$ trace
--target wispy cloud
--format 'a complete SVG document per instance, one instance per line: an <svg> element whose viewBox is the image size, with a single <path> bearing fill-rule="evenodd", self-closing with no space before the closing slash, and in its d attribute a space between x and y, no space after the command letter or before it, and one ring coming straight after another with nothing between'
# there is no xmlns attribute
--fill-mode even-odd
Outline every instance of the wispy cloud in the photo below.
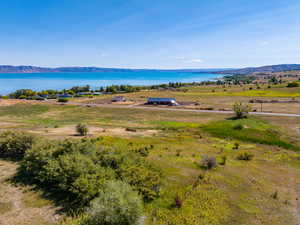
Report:
<svg viewBox="0 0 300 225"><path fill-rule="evenodd" d="M203 59L197 58L191 58L180 56L179 57L175 57L175 59L180 61L184 63L203 63L204 61Z"/></svg>
<svg viewBox="0 0 300 225"><path fill-rule="evenodd" d="M193 59L189 59L184 62L188 63L203 63L204 61L204 60L197 58Z"/></svg>

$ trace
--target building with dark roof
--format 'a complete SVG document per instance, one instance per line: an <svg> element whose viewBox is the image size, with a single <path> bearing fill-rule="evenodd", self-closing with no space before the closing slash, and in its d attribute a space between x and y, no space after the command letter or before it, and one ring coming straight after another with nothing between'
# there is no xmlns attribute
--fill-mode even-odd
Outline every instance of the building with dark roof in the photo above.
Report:
<svg viewBox="0 0 300 225"><path fill-rule="evenodd" d="M179 102L178 104L175 98L148 98L147 104L156 105L165 105L178 106L179 104Z"/></svg>

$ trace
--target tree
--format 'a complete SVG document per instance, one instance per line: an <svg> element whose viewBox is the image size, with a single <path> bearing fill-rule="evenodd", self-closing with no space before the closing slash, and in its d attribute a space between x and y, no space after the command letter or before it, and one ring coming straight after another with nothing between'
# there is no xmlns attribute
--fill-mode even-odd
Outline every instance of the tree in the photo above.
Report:
<svg viewBox="0 0 300 225"><path fill-rule="evenodd" d="M16 92L10 94L10 96L17 99L22 98L26 98L31 97L36 95L36 92L35 92L30 89L22 89L15 91Z"/></svg>
<svg viewBox="0 0 300 225"><path fill-rule="evenodd" d="M142 201L140 197L137 193L133 191L129 185L121 181L109 181L105 186L103 190L100 192L99 197L93 200L89 209L88 208L88 213L90 217L91 224L100 225L136 225L140 224L143 212L143 205Z"/></svg>
<svg viewBox="0 0 300 225"><path fill-rule="evenodd" d="M233 106L233 111L235 112L236 116L237 119L246 118L248 113L251 111L251 106L247 104L245 104L241 102L236 102Z"/></svg>

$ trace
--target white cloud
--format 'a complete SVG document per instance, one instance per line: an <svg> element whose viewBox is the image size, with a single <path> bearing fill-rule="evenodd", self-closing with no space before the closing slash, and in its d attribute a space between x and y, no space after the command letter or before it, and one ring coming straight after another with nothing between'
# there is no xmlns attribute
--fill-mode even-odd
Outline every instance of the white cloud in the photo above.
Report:
<svg viewBox="0 0 300 225"><path fill-rule="evenodd" d="M205 61L199 58L191 58L179 56L180 57L175 57L175 59L183 62L184 63L202 63Z"/></svg>
<svg viewBox="0 0 300 225"><path fill-rule="evenodd" d="M189 59L184 62L189 63L202 63L205 61L201 59Z"/></svg>

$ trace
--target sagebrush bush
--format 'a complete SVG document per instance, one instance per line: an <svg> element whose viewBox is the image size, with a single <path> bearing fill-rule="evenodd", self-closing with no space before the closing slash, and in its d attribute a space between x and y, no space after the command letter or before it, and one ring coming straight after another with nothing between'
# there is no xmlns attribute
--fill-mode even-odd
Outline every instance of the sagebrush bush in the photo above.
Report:
<svg viewBox="0 0 300 225"><path fill-rule="evenodd" d="M11 131L7 131L0 134L0 157L6 158L10 158L16 160L18 160L22 159L26 151L30 149L36 141L36 137L30 134L29 134L22 132Z"/></svg>
<svg viewBox="0 0 300 225"><path fill-rule="evenodd" d="M81 136L85 136L87 135L89 130L88 129L87 125L85 124L80 123L78 124L77 124L76 128L76 132Z"/></svg>
<svg viewBox="0 0 300 225"><path fill-rule="evenodd" d="M100 192L99 197L95 198L91 203L89 208L87 212L90 217L89 223L95 225L137 225L142 223L140 223L143 213L143 205L142 201L140 197L137 193L133 191L129 185L123 182L119 181L109 181Z"/></svg>
<svg viewBox="0 0 300 225"><path fill-rule="evenodd" d="M215 157L214 156L210 156L204 155L203 157L202 155L201 164L200 162L201 167L205 168L206 169L211 169L217 166L217 161Z"/></svg>
<svg viewBox="0 0 300 225"><path fill-rule="evenodd" d="M238 160L242 160L249 161L253 159L254 155L252 153L246 152L241 152L237 157Z"/></svg>

